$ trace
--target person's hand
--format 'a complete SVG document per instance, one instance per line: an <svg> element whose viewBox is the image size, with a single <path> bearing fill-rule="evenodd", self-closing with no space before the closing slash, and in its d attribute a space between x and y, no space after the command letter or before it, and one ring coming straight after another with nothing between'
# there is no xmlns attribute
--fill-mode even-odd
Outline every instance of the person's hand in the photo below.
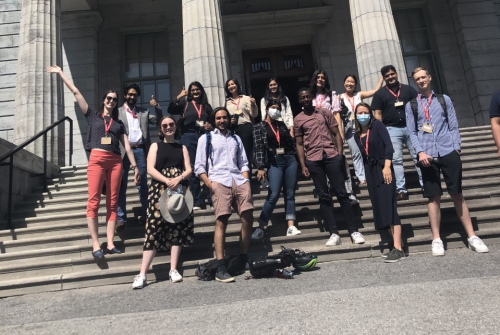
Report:
<svg viewBox="0 0 500 335"><path fill-rule="evenodd" d="M265 170L258 170L257 176L256 176L259 181L263 178L267 177L266 176L266 174Z"/></svg>
<svg viewBox="0 0 500 335"><path fill-rule="evenodd" d="M429 159L433 159L432 156L427 155L425 152L420 152L418 156L419 160L420 161L422 166L427 167L429 167L431 165L429 161Z"/></svg>
<svg viewBox="0 0 500 335"><path fill-rule="evenodd" d="M177 97L177 100L179 100L185 96L187 96L187 92L184 86L183 87L180 93Z"/></svg>
<svg viewBox="0 0 500 335"><path fill-rule="evenodd" d="M390 184L392 181L392 172L390 168L391 167L384 167L382 170L382 175L383 173L384 180L386 184Z"/></svg>
<svg viewBox="0 0 500 335"><path fill-rule="evenodd" d="M138 168L136 167L134 170L134 182L136 186L139 185L140 180L141 176L140 176Z"/></svg>
<svg viewBox="0 0 500 335"><path fill-rule="evenodd" d="M344 136L343 132L341 132L341 135L342 143L346 144L344 143L346 143L345 138L345 134Z"/></svg>
<svg viewBox="0 0 500 335"><path fill-rule="evenodd" d="M182 180L182 176L177 176L179 177L171 178L169 182L168 184L167 182L167 186L171 189L173 189L177 187Z"/></svg>
<svg viewBox="0 0 500 335"><path fill-rule="evenodd" d="M207 181L209 182L204 184L209 188L210 191L214 192L213 187L213 185L211 181Z"/></svg>
<svg viewBox="0 0 500 335"><path fill-rule="evenodd" d="M310 177L310 175L309 171L307 167L302 167L302 174L306 177Z"/></svg>
<svg viewBox="0 0 500 335"><path fill-rule="evenodd" d="M154 97L154 95L151 96L150 105L156 108L156 106L157 108L159 104L157 102Z"/></svg>
<svg viewBox="0 0 500 335"><path fill-rule="evenodd" d="M205 122L204 127L204 128L206 131L210 131L212 130L212 126L209 122Z"/></svg>
<svg viewBox="0 0 500 335"><path fill-rule="evenodd" d="M256 101L254 97L250 95L250 101L252 105L256 106Z"/></svg>
<svg viewBox="0 0 500 335"><path fill-rule="evenodd" d="M61 68L59 66L55 65L51 66L47 66L46 68L46 71L49 73L56 73L58 74L62 72Z"/></svg>

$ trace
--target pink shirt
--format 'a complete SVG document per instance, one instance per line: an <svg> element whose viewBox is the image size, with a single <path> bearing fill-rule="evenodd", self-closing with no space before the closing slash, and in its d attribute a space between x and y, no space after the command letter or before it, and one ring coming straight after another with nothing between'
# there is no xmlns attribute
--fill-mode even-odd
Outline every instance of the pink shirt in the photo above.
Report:
<svg viewBox="0 0 500 335"><path fill-rule="evenodd" d="M339 99L335 91L331 91L331 95L327 96L326 95L317 93L315 98L313 100L313 106L318 107L325 109L329 111L333 114L337 112L340 112L341 108ZM322 106L316 106L320 104Z"/></svg>

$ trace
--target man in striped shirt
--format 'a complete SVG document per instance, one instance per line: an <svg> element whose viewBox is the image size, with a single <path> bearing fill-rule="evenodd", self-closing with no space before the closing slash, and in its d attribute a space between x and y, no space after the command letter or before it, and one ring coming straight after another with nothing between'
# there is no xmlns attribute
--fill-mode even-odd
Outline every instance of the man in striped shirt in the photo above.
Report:
<svg viewBox="0 0 500 335"><path fill-rule="evenodd" d="M410 139L417 153L422 173L424 197L428 197L428 213L433 236L432 247L432 255L437 256L444 256L444 247L440 235L440 223L441 219L440 202L442 194L440 174L442 170L449 195L452 199L457 213L467 233L469 248L477 252L488 252L487 246L475 234L472 224L470 214L462 193L462 164L460 156L461 142L458 123L454 107L451 100L448 96L435 94L431 87L432 78L425 68L419 67L412 71L412 76L419 90L417 98L407 103L405 109L407 126L410 133Z"/></svg>

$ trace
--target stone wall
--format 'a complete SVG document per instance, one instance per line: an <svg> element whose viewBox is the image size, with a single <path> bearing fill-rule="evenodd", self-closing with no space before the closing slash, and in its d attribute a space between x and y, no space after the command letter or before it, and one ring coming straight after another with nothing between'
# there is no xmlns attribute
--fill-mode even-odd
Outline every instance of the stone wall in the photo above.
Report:
<svg viewBox="0 0 500 335"><path fill-rule="evenodd" d="M13 139L15 91L16 83L16 76L18 53L20 24L21 18L21 7L20 0L2 0L0 3L0 137L12 141Z"/></svg>

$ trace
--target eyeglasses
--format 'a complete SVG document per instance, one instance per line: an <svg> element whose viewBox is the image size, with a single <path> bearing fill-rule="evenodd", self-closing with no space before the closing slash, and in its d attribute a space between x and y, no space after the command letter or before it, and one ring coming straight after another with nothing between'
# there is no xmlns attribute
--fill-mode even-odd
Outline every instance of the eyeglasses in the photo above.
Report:
<svg viewBox="0 0 500 335"><path fill-rule="evenodd" d="M113 97L109 96L107 96L106 99L109 103L109 101L118 102L118 98Z"/></svg>
<svg viewBox="0 0 500 335"><path fill-rule="evenodd" d="M197 88L196 89L195 88L191 89L191 91L192 93L197 92L201 92L201 90Z"/></svg>
<svg viewBox="0 0 500 335"><path fill-rule="evenodd" d="M165 124L162 124L161 128L162 127L163 129L167 129L169 127L174 127L175 125L175 123L173 122Z"/></svg>

